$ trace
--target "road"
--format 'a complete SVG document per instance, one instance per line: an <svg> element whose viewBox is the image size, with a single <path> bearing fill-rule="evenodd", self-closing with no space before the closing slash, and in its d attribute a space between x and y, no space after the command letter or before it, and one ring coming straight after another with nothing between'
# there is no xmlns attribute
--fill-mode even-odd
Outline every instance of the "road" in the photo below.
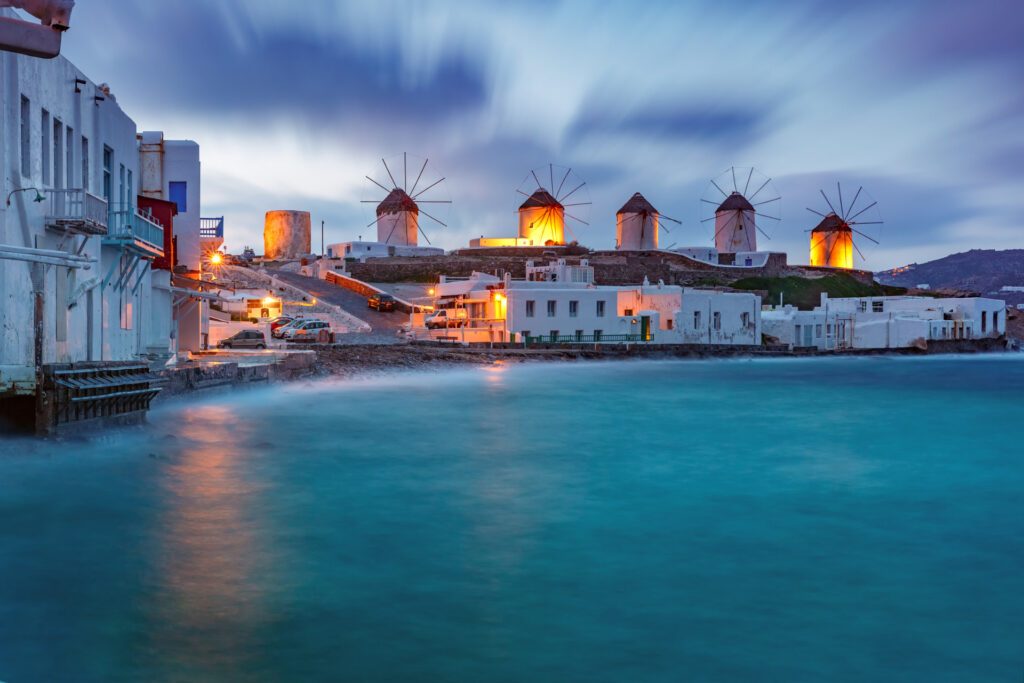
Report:
<svg viewBox="0 0 1024 683"><path fill-rule="evenodd" d="M320 300L337 306L346 312L368 323L372 328L370 333L357 333L338 335L340 341L358 341L362 343L377 341L384 343L396 343L400 341L397 335L398 330L409 320L408 315L400 312L382 313L368 308L366 297L323 280L311 278L294 273L278 270L267 270L276 278L311 294Z"/></svg>

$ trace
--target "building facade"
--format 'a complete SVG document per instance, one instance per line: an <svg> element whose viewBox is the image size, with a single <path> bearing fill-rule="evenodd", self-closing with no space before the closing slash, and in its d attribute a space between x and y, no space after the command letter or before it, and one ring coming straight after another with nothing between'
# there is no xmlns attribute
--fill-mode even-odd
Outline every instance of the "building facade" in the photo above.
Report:
<svg viewBox="0 0 1024 683"><path fill-rule="evenodd" d="M1006 334L1005 305L1003 301L978 297L966 298L940 298L901 296L886 297L832 298L823 293L820 305L809 311L801 311L792 306L770 307L761 312L764 334L790 347L814 348L822 350L875 349L893 349L926 346L928 342L940 341L1000 338Z"/></svg>

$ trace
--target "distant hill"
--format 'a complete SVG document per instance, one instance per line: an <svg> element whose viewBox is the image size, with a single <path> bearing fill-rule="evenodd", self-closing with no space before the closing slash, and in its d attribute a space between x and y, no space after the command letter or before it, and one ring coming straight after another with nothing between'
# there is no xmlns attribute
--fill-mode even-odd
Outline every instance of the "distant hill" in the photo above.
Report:
<svg viewBox="0 0 1024 683"><path fill-rule="evenodd" d="M940 259L920 264L915 264L875 273L876 280L882 284L912 288L926 284L931 290L973 291L984 295L997 294L1002 286L1024 286L1024 249L1007 250L974 250L950 255ZM1005 297L1015 299L1019 297Z"/></svg>

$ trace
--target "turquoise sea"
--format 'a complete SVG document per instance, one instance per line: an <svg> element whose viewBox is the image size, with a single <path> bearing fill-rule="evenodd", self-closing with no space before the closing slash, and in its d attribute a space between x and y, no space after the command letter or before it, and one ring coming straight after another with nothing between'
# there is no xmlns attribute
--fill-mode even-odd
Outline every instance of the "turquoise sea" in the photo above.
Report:
<svg viewBox="0 0 1024 683"><path fill-rule="evenodd" d="M1020 682L1024 668L1024 356L574 363L452 370L269 388L171 401L150 414L150 425L77 442L48 443L0 438L0 680L9 683L216 681L445 681L458 682L837 681Z"/></svg>

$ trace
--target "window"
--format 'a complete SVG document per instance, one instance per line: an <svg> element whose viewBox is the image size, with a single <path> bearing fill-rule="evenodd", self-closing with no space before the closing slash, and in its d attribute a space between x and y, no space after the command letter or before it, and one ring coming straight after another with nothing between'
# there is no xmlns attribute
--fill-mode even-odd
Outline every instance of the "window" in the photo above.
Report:
<svg viewBox="0 0 1024 683"><path fill-rule="evenodd" d="M31 176L31 120L30 122L31 111L30 100L26 97L22 95L21 102L21 174L26 177Z"/></svg>
<svg viewBox="0 0 1024 683"><path fill-rule="evenodd" d="M66 153L66 187L71 188L75 187L74 176L74 130L70 127L66 127L66 143L65 147Z"/></svg>
<svg viewBox="0 0 1024 683"><path fill-rule="evenodd" d="M131 169L127 169L127 204L132 207L135 203L135 199L133 183L133 173Z"/></svg>
<svg viewBox="0 0 1024 683"><path fill-rule="evenodd" d="M999 317L999 312L997 311L992 313L992 328L994 332L998 333L998 329L999 323L998 321Z"/></svg>
<svg viewBox="0 0 1024 683"><path fill-rule="evenodd" d="M527 341L530 335L530 331L528 330L524 330L520 333L523 339L524 343Z"/></svg>
<svg viewBox="0 0 1024 683"><path fill-rule="evenodd" d="M578 309L579 301L569 301L569 317L578 317Z"/></svg>
<svg viewBox="0 0 1024 683"><path fill-rule="evenodd" d="M113 156L113 150L104 144L103 151L103 197L110 205L112 198L112 178Z"/></svg>
<svg viewBox="0 0 1024 683"><path fill-rule="evenodd" d="M49 185L51 181L50 170L51 166L50 115L48 111L43 109L41 115L41 154L42 184Z"/></svg>
<svg viewBox="0 0 1024 683"><path fill-rule="evenodd" d="M828 337L831 337L833 334L832 324L830 323L829 322L826 326L826 333Z"/></svg>
<svg viewBox="0 0 1024 683"><path fill-rule="evenodd" d="M553 342L557 341L559 334L558 330L551 330L549 336L551 342Z"/></svg>
<svg viewBox="0 0 1024 683"><path fill-rule="evenodd" d="M179 213L183 213L187 212L187 183L180 181L171 181L169 184L169 195L170 201L176 203Z"/></svg>
<svg viewBox="0 0 1024 683"><path fill-rule="evenodd" d="M594 341L597 342L601 340L602 332L603 331L599 329L595 329L594 332Z"/></svg>
<svg viewBox="0 0 1024 683"><path fill-rule="evenodd" d="M555 317L557 309L557 302L554 300L547 300L547 317Z"/></svg>
<svg viewBox="0 0 1024 683"><path fill-rule="evenodd" d="M583 341L582 340L583 334L583 330L580 329L575 331L575 338L577 342Z"/></svg>
<svg viewBox="0 0 1024 683"><path fill-rule="evenodd" d="M982 311L981 316L981 331L984 335L987 331L987 311Z"/></svg>
<svg viewBox="0 0 1024 683"><path fill-rule="evenodd" d="M596 317L605 317L605 301L596 301Z"/></svg>
<svg viewBox="0 0 1024 683"><path fill-rule="evenodd" d="M87 138L83 136L81 142L82 186L87 192L90 188L90 179L89 154L89 143Z"/></svg>
<svg viewBox="0 0 1024 683"><path fill-rule="evenodd" d="M125 190L126 192L126 169L124 164L120 164L119 169L119 186L118 203L122 209L127 205Z"/></svg>
<svg viewBox="0 0 1024 683"><path fill-rule="evenodd" d="M815 334L816 338L821 338L822 334L822 325L820 324L816 324L815 327Z"/></svg>
<svg viewBox="0 0 1024 683"><path fill-rule="evenodd" d="M693 315L693 326L695 330L701 328L701 311L695 311Z"/></svg>
<svg viewBox="0 0 1024 683"><path fill-rule="evenodd" d="M633 315L634 313L634 309L630 308L628 308L624 310L624 316L628 317Z"/></svg>
<svg viewBox="0 0 1024 683"><path fill-rule="evenodd" d="M884 312L884 301L872 301L872 312L879 313Z"/></svg>
<svg viewBox="0 0 1024 683"><path fill-rule="evenodd" d="M858 311L861 312L866 312L867 310L867 302L862 300L858 302Z"/></svg>
<svg viewBox="0 0 1024 683"><path fill-rule="evenodd" d="M673 325L674 321L672 319L668 319L666 322L667 328L665 329L671 330L673 329Z"/></svg>
<svg viewBox="0 0 1024 683"><path fill-rule="evenodd" d="M720 312L715 311L712 315L712 319L713 329L717 330L721 330L721 316Z"/></svg>
<svg viewBox="0 0 1024 683"><path fill-rule="evenodd" d="M54 148L53 171L53 186L60 189L63 186L64 174L64 134L62 122L54 118L53 125L53 142Z"/></svg>
<svg viewBox="0 0 1024 683"><path fill-rule="evenodd" d="M747 312L743 312L741 315L741 327L746 328L750 326L750 314Z"/></svg>
<svg viewBox="0 0 1024 683"><path fill-rule="evenodd" d="M534 317L535 313L535 300L526 300L525 305L526 317L530 318Z"/></svg>

